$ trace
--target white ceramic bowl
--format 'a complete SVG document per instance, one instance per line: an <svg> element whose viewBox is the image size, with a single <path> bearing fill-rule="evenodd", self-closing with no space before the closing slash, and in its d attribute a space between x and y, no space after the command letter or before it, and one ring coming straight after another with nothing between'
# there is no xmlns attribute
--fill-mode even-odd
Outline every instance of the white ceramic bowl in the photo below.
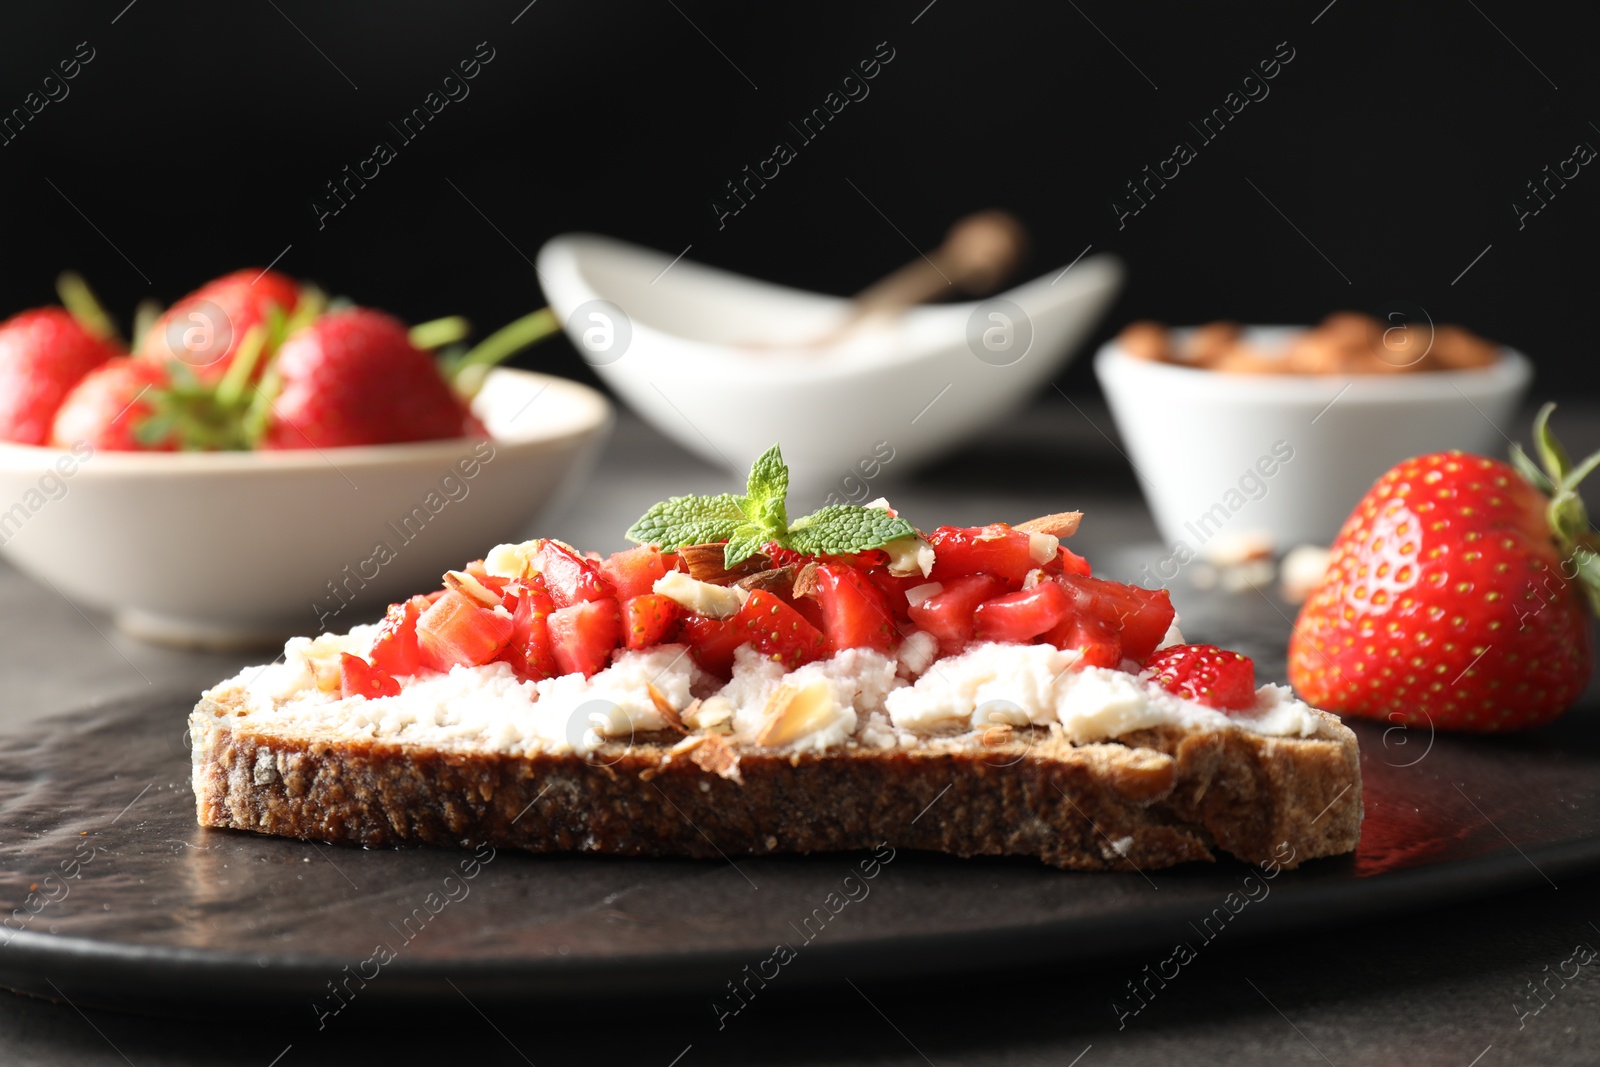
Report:
<svg viewBox="0 0 1600 1067"><path fill-rule="evenodd" d="M1112 341L1098 351L1094 367L1163 537L1175 548L1181 543L1197 555L1218 537L1265 535L1281 552L1299 543L1328 544L1371 483L1395 463L1415 455L1454 448L1503 457L1513 417L1532 376L1531 364L1522 354L1505 348L1499 361L1485 369L1386 375L1339 376L1230 374L1135 359ZM1281 346L1297 328L1257 327L1246 330L1247 339L1266 351Z"/></svg>
<svg viewBox="0 0 1600 1067"><path fill-rule="evenodd" d="M863 459L892 450L894 469L901 473L955 446L1017 406L1054 375L1112 300L1123 276L1117 260L1095 256L983 302L921 306L823 349L804 347L843 319L851 305L845 299L782 287L602 237L570 234L549 240L537 257L541 284L577 348L624 401L665 434L712 462L742 470L773 442L780 442L798 487L818 491L856 474Z"/></svg>
<svg viewBox="0 0 1600 1067"><path fill-rule="evenodd" d="M59 450L0 443L0 550L11 562L76 602L113 613L119 628L150 640L206 647L237 647L279 640L287 634L344 629L380 615L387 603L437 586L443 571L480 556L495 543L515 539L564 486L582 478L614 420L609 403L594 390L562 378L497 368L472 405L494 438L489 442L460 439L399 445L282 452L161 454L101 452L82 456Z"/></svg>

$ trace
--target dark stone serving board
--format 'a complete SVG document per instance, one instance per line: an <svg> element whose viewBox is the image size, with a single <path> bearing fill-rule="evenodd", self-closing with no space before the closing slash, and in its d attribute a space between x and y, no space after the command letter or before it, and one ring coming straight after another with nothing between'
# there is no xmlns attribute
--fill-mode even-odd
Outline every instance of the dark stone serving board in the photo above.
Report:
<svg viewBox="0 0 1600 1067"><path fill-rule="evenodd" d="M369 851L200 828L195 822L184 719L195 694L178 693L80 712L0 738L0 985L84 1004L181 1012L216 1001L293 1004L336 1017L333 990L397 1003L445 994L488 999L672 993L737 1007L726 985L806 959L793 981L882 977L999 967L1076 965L1089 958L1126 957L1130 980L1170 959L1179 940L1200 952L1215 937L1249 937L1547 882L1600 864L1600 717L1590 702L1543 731L1516 737L1462 737L1359 722L1367 816L1359 851L1271 877L1230 860L1145 874L1071 874L1020 860L967 860L903 852L873 867L868 853L688 861L474 853L431 848ZM1287 608L1265 596L1207 597L1189 593L1186 630L1257 655L1263 677L1281 677Z"/></svg>

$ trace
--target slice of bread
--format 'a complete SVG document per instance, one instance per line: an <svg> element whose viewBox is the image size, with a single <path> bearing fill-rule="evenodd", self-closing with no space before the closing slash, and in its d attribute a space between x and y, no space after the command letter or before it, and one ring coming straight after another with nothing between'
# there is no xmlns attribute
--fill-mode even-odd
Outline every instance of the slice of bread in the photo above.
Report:
<svg viewBox="0 0 1600 1067"><path fill-rule="evenodd" d="M1248 862L1293 867L1305 860L1354 850L1363 813L1357 739L1331 714L1311 737L1273 737L1235 728L1199 730L1162 726L1101 743L1073 744L1043 729L1028 728L928 738L918 745L885 750L854 744L819 753L730 744L718 736L662 733L604 745L587 756L571 752L515 755L487 744L433 745L342 736L333 729L250 705L243 688L223 686L205 695L191 714L194 789L200 824L354 845L472 845L639 856L721 857L873 848L880 844L964 855L1017 855L1072 869L1149 869L1211 858L1214 846Z"/></svg>

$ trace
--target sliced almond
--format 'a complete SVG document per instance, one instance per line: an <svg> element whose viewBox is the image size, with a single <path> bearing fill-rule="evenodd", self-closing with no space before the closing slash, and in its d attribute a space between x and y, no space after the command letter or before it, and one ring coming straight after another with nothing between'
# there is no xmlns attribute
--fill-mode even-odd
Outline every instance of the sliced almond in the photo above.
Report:
<svg viewBox="0 0 1600 1067"><path fill-rule="evenodd" d="M1029 531L1029 552L1031 561L1039 566L1043 566L1057 559L1060 539L1055 535L1037 531Z"/></svg>
<svg viewBox="0 0 1600 1067"><path fill-rule="evenodd" d="M983 745L993 747L1005 744L1011 739L1013 728L1010 724L999 723L989 726L982 731L980 739Z"/></svg>
<svg viewBox="0 0 1600 1067"><path fill-rule="evenodd" d="M799 570L794 579L791 595L795 598L815 595L818 589L818 565L813 562L808 562Z"/></svg>
<svg viewBox="0 0 1600 1067"><path fill-rule="evenodd" d="M791 564L786 566L759 571L741 579L736 583L737 587L750 591L761 590L789 594L794 582L797 568Z"/></svg>
<svg viewBox="0 0 1600 1067"><path fill-rule="evenodd" d="M501 605L503 599L468 572L455 570L445 572L444 579L445 587L462 595L482 606L491 608Z"/></svg>
<svg viewBox="0 0 1600 1067"><path fill-rule="evenodd" d="M1047 534L1059 538L1069 538L1078 530L1082 517L1082 512L1073 511L1047 515L1032 519L1017 525L1014 529L1022 532Z"/></svg>
<svg viewBox="0 0 1600 1067"><path fill-rule="evenodd" d="M666 596L692 613L713 618L725 618L737 614L749 592L736 586L727 586L699 580L679 571L670 571L652 585L653 592Z"/></svg>
<svg viewBox="0 0 1600 1067"><path fill-rule="evenodd" d="M670 728L681 733L688 733L677 709L675 709L665 696L651 681L647 686L647 690L654 706Z"/></svg>
<svg viewBox="0 0 1600 1067"><path fill-rule="evenodd" d="M696 730L726 732L731 731L734 709L731 703L724 697L714 696L703 701L698 699L693 701L685 708L680 716L688 727Z"/></svg>
<svg viewBox="0 0 1600 1067"><path fill-rule="evenodd" d="M689 752L704 742L709 735L703 734L692 734L676 742L668 751L668 756L672 757Z"/></svg>
<svg viewBox="0 0 1600 1067"><path fill-rule="evenodd" d="M898 577L906 577L917 574L926 577L930 574L935 562L935 551L931 543L920 535L898 538L882 547L889 557L887 566L890 573Z"/></svg>
<svg viewBox="0 0 1600 1067"><path fill-rule="evenodd" d="M768 702L762 724L755 739L757 745L775 747L790 743L814 731L831 719L837 709L830 684L822 678L802 688L786 685L780 687Z"/></svg>
<svg viewBox="0 0 1600 1067"><path fill-rule="evenodd" d="M689 759L703 770L729 780L742 783L742 778L739 766L740 756L738 750L721 736L714 734L706 734L702 742L693 748Z"/></svg>
<svg viewBox="0 0 1600 1067"><path fill-rule="evenodd" d="M683 546L675 551L687 568L689 576L700 581L719 583L731 579L737 579L764 569L770 562L765 556L758 554L742 562L731 570L725 567L725 546L721 543L704 544Z"/></svg>

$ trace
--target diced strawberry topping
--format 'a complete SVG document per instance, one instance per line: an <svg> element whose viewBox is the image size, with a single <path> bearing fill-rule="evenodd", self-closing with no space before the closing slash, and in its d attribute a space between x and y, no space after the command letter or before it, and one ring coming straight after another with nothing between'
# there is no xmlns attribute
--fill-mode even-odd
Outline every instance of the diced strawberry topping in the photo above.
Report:
<svg viewBox="0 0 1600 1067"><path fill-rule="evenodd" d="M421 614L415 625L422 665L444 672L456 665L471 666L491 661L509 641L513 631L513 618L502 609L483 608L458 592L448 591Z"/></svg>
<svg viewBox="0 0 1600 1067"><path fill-rule="evenodd" d="M399 695L401 688L397 680L385 671L368 663L365 659L348 653L341 653L340 661L341 667L340 684L341 696L346 698L355 697L371 698L395 696Z"/></svg>
<svg viewBox="0 0 1600 1067"><path fill-rule="evenodd" d="M536 574L527 579L512 581L506 587L507 606L512 612L512 637L497 658L510 663L520 679L536 681L561 674L550 646L548 619L555 608L542 575Z"/></svg>
<svg viewBox="0 0 1600 1067"><path fill-rule="evenodd" d="M682 638L689 644L692 658L706 671L725 679L731 676L735 650L744 640L732 619L718 619L692 614L684 618L681 625Z"/></svg>
<svg viewBox="0 0 1600 1067"><path fill-rule="evenodd" d="M547 619L551 649L561 674L582 673L586 678L604 668L623 638L620 606L614 597L582 601L556 610Z"/></svg>
<svg viewBox="0 0 1600 1067"><path fill-rule="evenodd" d="M462 569L491 591L498 593L503 591L509 580L505 578L488 574L483 560L476 560L469 563Z"/></svg>
<svg viewBox="0 0 1600 1067"><path fill-rule="evenodd" d="M908 609L911 620L920 628L929 632L939 639L942 651L957 652L974 634L974 612L979 604L1002 593L1006 587L1002 579L985 574L971 574L956 577L937 584L938 590L924 599L910 603Z"/></svg>
<svg viewBox="0 0 1600 1067"><path fill-rule="evenodd" d="M1029 571L1040 566L1032 557L1030 535L1002 523L972 528L940 527L927 537L935 552L935 562L930 576L931 580L940 581L959 576L981 573L1000 579L1012 588L1018 587Z"/></svg>
<svg viewBox="0 0 1600 1067"><path fill-rule="evenodd" d="M730 619L741 643L749 642L765 655L779 662L789 670L828 654L827 641L823 634L792 607L775 594L762 590L752 591L738 612Z"/></svg>
<svg viewBox="0 0 1600 1067"><path fill-rule="evenodd" d="M627 649L640 650L669 642L683 613L681 606L666 596L646 592L623 601L623 640Z"/></svg>
<svg viewBox="0 0 1600 1067"><path fill-rule="evenodd" d="M1064 546L1059 546L1056 558L1044 567L1048 574L1064 574L1087 576L1091 574L1091 569L1088 561Z"/></svg>
<svg viewBox="0 0 1600 1067"><path fill-rule="evenodd" d="M582 602L616 598L614 585L602 574L599 562L580 555L568 546L554 540L545 539L533 559L533 567L545 576L549 593L558 608L566 608Z"/></svg>
<svg viewBox="0 0 1600 1067"><path fill-rule="evenodd" d="M905 595L911 589L928 583L929 579L918 573L907 576L898 576L891 574L885 566L875 566L865 571L865 577L883 593L894 617L897 622L909 620L909 604Z"/></svg>
<svg viewBox="0 0 1600 1067"><path fill-rule="evenodd" d="M1085 575L1064 574L1055 578L1069 594L1072 615L1102 620L1109 623L1122 644L1122 656L1143 663L1165 636L1175 616L1168 592L1164 589L1153 590Z"/></svg>
<svg viewBox="0 0 1600 1067"><path fill-rule="evenodd" d="M856 647L887 651L894 646L896 639L894 617L885 594L856 568L831 563L818 565L816 572L816 603L820 611L821 624L819 628L826 636L829 646L836 651Z"/></svg>
<svg viewBox="0 0 1600 1067"><path fill-rule="evenodd" d="M774 543L768 543L762 547L762 553L768 557L774 567L781 567L802 562L805 558L801 553Z"/></svg>
<svg viewBox="0 0 1600 1067"><path fill-rule="evenodd" d="M390 605L369 653L370 663L392 676L413 675L422 667L416 630L417 619L431 605L426 597L414 596L407 601Z"/></svg>
<svg viewBox="0 0 1600 1067"><path fill-rule="evenodd" d="M1213 708L1228 711L1247 710L1254 707L1256 698L1253 660L1239 653L1224 650L1212 645L1179 645L1162 650L1148 659L1147 668L1156 683L1169 691Z"/></svg>
<svg viewBox="0 0 1600 1067"><path fill-rule="evenodd" d="M668 567L661 552L653 546L647 545L614 553L599 564L600 574L610 582L619 601L626 603L629 599L652 593L655 581L667 574Z"/></svg>
<svg viewBox="0 0 1600 1067"><path fill-rule="evenodd" d="M1041 642L1052 644L1059 648L1080 651L1080 665L1110 668L1119 668L1124 658L1122 643L1116 627L1111 621L1091 616L1074 614L1070 612L1061 623L1040 637Z"/></svg>
<svg viewBox="0 0 1600 1067"><path fill-rule="evenodd" d="M1069 597L1059 584L1046 580L1031 588L1008 593L988 600L978 605L973 614L974 639L984 641L1026 643L1057 626L1070 610Z"/></svg>

